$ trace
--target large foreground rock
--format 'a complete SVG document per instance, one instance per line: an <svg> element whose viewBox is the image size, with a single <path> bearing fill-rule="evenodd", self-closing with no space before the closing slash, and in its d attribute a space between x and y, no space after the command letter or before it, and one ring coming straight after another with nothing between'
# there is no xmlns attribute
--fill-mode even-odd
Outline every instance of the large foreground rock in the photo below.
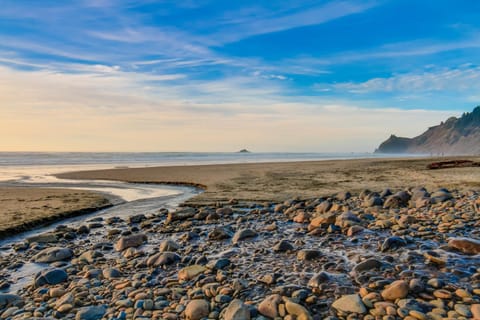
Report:
<svg viewBox="0 0 480 320"><path fill-rule="evenodd" d="M0 294L0 309L2 309L6 308L10 306L17 306L23 304L23 298L17 295L13 294Z"/></svg>
<svg viewBox="0 0 480 320"><path fill-rule="evenodd" d="M399 281L395 281L388 286L389 287L385 289L381 292L381 296L386 300L390 300L395 301L393 300L405 298L408 294L409 288L409 286L407 282L402 280L397 280Z"/></svg>
<svg viewBox="0 0 480 320"><path fill-rule="evenodd" d="M263 315L272 319L278 317L278 306L281 302L282 300L281 296L277 294L273 294L273 295L268 296L260 303L258 307L258 311Z"/></svg>
<svg viewBox="0 0 480 320"><path fill-rule="evenodd" d="M479 254L480 252L480 241L478 240L473 239L469 238L451 238L448 243L448 247L462 252L468 254Z"/></svg>
<svg viewBox="0 0 480 320"><path fill-rule="evenodd" d="M35 286L39 287L44 285L46 284L51 285L55 285L63 282L67 280L68 276L66 272L62 269L61 269L55 268L57 269L48 269L43 271L38 274L37 275L34 280Z"/></svg>
<svg viewBox="0 0 480 320"><path fill-rule="evenodd" d="M332 305L332 307L339 311L345 312L348 313L356 313L363 314L367 312L367 310L360 297L358 294L354 294L350 295L345 295L335 301Z"/></svg>
<svg viewBox="0 0 480 320"><path fill-rule="evenodd" d="M59 261L68 260L73 256L73 252L71 249L67 248L55 247L50 247L52 248L47 248L41 251L34 256L33 255L32 261L39 263L49 263Z"/></svg>
<svg viewBox="0 0 480 320"><path fill-rule="evenodd" d="M250 318L250 311L247 305L245 305L242 301L238 299L234 299L229 305L226 309L224 315L224 319L227 320L249 320Z"/></svg>
<svg viewBox="0 0 480 320"><path fill-rule="evenodd" d="M199 320L208 316L209 312L209 304L206 300L202 299L196 299L198 300L194 300L190 301L186 307L185 311L185 315L186 319L193 320Z"/></svg>
<svg viewBox="0 0 480 320"><path fill-rule="evenodd" d="M88 306L90 307L86 307L80 308L76 315L75 320L95 320L102 319L102 318L106 312L106 306Z"/></svg>

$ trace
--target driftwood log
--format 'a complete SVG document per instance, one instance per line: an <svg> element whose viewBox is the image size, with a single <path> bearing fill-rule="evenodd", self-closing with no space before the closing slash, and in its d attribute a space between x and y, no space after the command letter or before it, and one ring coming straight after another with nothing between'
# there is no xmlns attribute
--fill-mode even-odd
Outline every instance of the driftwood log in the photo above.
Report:
<svg viewBox="0 0 480 320"><path fill-rule="evenodd" d="M467 167L471 167L480 166L480 162L476 162L469 160L450 160L452 161L447 161L435 162L428 164L427 167L429 169L444 169L448 168Z"/></svg>

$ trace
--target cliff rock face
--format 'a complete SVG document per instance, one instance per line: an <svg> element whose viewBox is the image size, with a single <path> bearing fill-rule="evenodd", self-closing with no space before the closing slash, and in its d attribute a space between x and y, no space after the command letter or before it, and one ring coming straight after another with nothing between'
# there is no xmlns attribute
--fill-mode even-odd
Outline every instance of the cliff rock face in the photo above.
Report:
<svg viewBox="0 0 480 320"><path fill-rule="evenodd" d="M467 155L480 154L480 105L469 113L465 113L459 118L452 117L439 125L431 127L421 135L413 138L398 137L393 135L381 144L375 152L378 153L401 153L424 154L442 154L449 155L460 154Z"/></svg>

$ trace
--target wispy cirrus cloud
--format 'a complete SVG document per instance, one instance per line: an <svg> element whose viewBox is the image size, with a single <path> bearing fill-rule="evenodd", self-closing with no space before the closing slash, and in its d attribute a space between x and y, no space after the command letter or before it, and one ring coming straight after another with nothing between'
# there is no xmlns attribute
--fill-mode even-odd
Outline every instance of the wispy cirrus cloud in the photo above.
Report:
<svg viewBox="0 0 480 320"><path fill-rule="evenodd" d="M453 68L444 68L432 67L428 70L421 72L399 74L384 78L376 78L361 82L350 82L338 83L331 86L332 88L337 90L360 94L373 93L377 92L402 93L407 92L411 93L443 91L452 92L471 92L480 90L480 67L468 64ZM323 85L317 85L320 89Z"/></svg>
<svg viewBox="0 0 480 320"><path fill-rule="evenodd" d="M354 14L360 13L379 5L380 1L375 1L331 1L321 4L313 2L300 2L296 4L292 3L274 8L251 7L240 11L230 12L225 13L218 23L222 26L220 31L212 34L212 38L220 45L225 43L237 41L254 36L283 31L308 26L322 24L340 18Z"/></svg>

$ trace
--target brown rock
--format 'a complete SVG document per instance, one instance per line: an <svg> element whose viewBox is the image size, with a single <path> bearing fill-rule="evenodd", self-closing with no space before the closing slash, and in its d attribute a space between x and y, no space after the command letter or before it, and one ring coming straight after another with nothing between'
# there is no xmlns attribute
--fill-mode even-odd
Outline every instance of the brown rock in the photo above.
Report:
<svg viewBox="0 0 480 320"><path fill-rule="evenodd" d="M334 214L325 214L321 216L319 216L317 217L312 220L311 221L308 227L309 232L310 231L324 224L331 224L335 223L336 217L336 215Z"/></svg>
<svg viewBox="0 0 480 320"><path fill-rule="evenodd" d="M249 320L250 318L250 311L248 307L241 300L237 299L234 299L228 306L225 311L224 315L224 319L227 320Z"/></svg>
<svg viewBox="0 0 480 320"><path fill-rule="evenodd" d="M199 320L203 318L208 316L209 312L209 304L206 300L202 299L197 299L199 300L193 300L188 303L186 308L185 311L185 315L186 319L193 320Z"/></svg>
<svg viewBox="0 0 480 320"><path fill-rule="evenodd" d="M187 281L192 279L199 275L207 270L207 268L201 265L193 265L185 267L178 272L178 279Z"/></svg>
<svg viewBox="0 0 480 320"><path fill-rule="evenodd" d="M448 247L462 252L468 254L476 254L480 253L480 241L478 240L467 238L451 238L448 243Z"/></svg>
<svg viewBox="0 0 480 320"><path fill-rule="evenodd" d="M364 229L363 227L358 225L355 225L351 227L347 230L347 236L351 237L352 236L363 231Z"/></svg>
<svg viewBox="0 0 480 320"><path fill-rule="evenodd" d="M147 236L145 234L141 233L139 234L135 234L121 237L117 242L115 246L116 251L122 251L127 248L133 247L137 247L141 245L147 240Z"/></svg>
<svg viewBox="0 0 480 320"><path fill-rule="evenodd" d="M407 282L402 280L398 280L396 281L395 281L391 284L385 289L381 292L381 296L386 300L393 300L405 298L408 295L409 287Z"/></svg>
<svg viewBox="0 0 480 320"><path fill-rule="evenodd" d="M354 294L350 295L345 295L335 301L332 305L332 307L339 311L345 312L348 313L355 313L362 314L367 312L367 310L359 295L357 294Z"/></svg>
<svg viewBox="0 0 480 320"><path fill-rule="evenodd" d="M303 211L302 211L298 213L297 214L293 219L293 221L299 223L303 223L307 222L310 218L310 215L307 213Z"/></svg>
<svg viewBox="0 0 480 320"><path fill-rule="evenodd" d="M480 304L472 304L471 307L471 312L474 320L475 319L480 319Z"/></svg>
<svg viewBox="0 0 480 320"><path fill-rule="evenodd" d="M285 307L288 313L291 315L295 316L295 319L300 320L313 320L313 319L309 312L306 308L301 305L294 302L289 299L286 298L284 299L285 303Z"/></svg>
<svg viewBox="0 0 480 320"><path fill-rule="evenodd" d="M259 304L258 309L258 311L263 315L272 319L278 317L278 306L279 304L282 300L281 296L277 294L272 295L268 296Z"/></svg>

